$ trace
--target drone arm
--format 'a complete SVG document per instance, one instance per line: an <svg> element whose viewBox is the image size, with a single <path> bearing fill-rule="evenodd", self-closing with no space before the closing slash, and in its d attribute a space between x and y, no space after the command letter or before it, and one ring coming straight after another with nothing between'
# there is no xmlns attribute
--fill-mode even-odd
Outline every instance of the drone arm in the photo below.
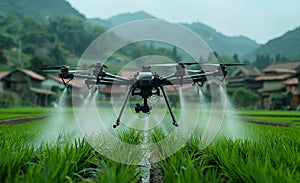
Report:
<svg viewBox="0 0 300 183"><path fill-rule="evenodd" d="M213 71L204 73L197 74L184 76L181 78L175 77L168 80L164 80L164 85L175 85L190 84L197 83L201 82L202 83L206 81L207 80L207 76L212 76L217 75L215 74L219 72L217 71Z"/></svg>
<svg viewBox="0 0 300 183"><path fill-rule="evenodd" d="M119 76L109 73L106 72L104 77L102 78L109 77L107 78L112 78L127 82L131 81L130 80L130 79Z"/></svg>

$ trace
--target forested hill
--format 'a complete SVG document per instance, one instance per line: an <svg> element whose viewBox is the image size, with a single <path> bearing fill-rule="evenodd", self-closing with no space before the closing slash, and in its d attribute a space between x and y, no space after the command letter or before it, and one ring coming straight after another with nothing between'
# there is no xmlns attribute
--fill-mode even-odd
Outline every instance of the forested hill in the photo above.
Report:
<svg viewBox="0 0 300 183"><path fill-rule="evenodd" d="M300 58L300 27L290 31L289 31L282 36L271 40L246 56L246 58L251 59L249 60L254 60L257 55L266 55L272 58L281 57L279 58L284 58L284 60L299 60Z"/></svg>
<svg viewBox="0 0 300 183"><path fill-rule="evenodd" d="M235 37L223 35L223 34L210 27L199 22L191 24L183 23L181 24L185 26L192 30L204 39L209 46L220 55L227 55L231 56L237 54L241 56L246 54L258 48L260 45L254 41L246 37L242 36L235 36ZM125 13L114 16L105 20L103 19L88 19L88 23L89 22L94 25L100 25L105 27L110 28L117 25L131 21L149 19L157 19L156 17L140 10L139 12L129 13Z"/></svg>
<svg viewBox="0 0 300 183"><path fill-rule="evenodd" d="M213 50L219 54L224 55L228 55L233 56L231 55L237 54L240 56L242 56L258 48L259 44L252 40L244 36L227 36L204 24L197 22L198 23L186 24L181 24L192 30L204 39L205 41L211 48Z"/></svg>
<svg viewBox="0 0 300 183"><path fill-rule="evenodd" d="M52 17L69 16L73 16L83 18L85 17L75 9L65 0L0 0L0 12L7 14L10 14L18 17L21 18L29 16L32 17L37 20L41 20L47 18Z"/></svg>

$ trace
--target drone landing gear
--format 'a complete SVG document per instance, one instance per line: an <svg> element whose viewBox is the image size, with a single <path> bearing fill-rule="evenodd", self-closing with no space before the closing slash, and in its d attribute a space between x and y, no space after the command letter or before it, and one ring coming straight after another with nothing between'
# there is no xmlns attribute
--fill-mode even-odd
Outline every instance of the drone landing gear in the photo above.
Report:
<svg viewBox="0 0 300 183"><path fill-rule="evenodd" d="M163 86L160 86L160 88L162 92L167 105L169 111L172 119L173 121L173 125L176 127L180 126L177 124L179 123L177 123L173 113L171 109L171 107L168 99L164 89Z"/></svg>
<svg viewBox="0 0 300 183"><path fill-rule="evenodd" d="M132 88L132 86L130 86L128 90L124 101L123 102L121 109L121 110L115 124L114 123L113 128L117 128L115 127L119 126L121 117L125 108L125 106L129 98Z"/></svg>

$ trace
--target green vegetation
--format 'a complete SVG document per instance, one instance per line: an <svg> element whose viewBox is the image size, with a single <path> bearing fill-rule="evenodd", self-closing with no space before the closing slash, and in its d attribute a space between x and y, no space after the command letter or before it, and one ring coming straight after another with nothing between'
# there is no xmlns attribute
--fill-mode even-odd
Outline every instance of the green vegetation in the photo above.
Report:
<svg viewBox="0 0 300 183"><path fill-rule="evenodd" d="M53 109L45 108L37 108L19 107L16 107L12 108L1 108L0 113L0 120L5 119L17 118L22 117L29 117L42 116L47 115L51 112L53 112Z"/></svg>
<svg viewBox="0 0 300 183"><path fill-rule="evenodd" d="M0 3L0 11L1 11L6 14L13 14L17 16L19 18L23 18L27 16L31 16L37 20L46 20L46 19L51 17L70 16L77 17L83 19L84 19L84 15L80 14L78 11L71 7L71 6L67 1L63 0L44 0L41 4L41 1L37 0L24 0L20 1L16 0L1 0Z"/></svg>
<svg viewBox="0 0 300 183"><path fill-rule="evenodd" d="M94 40L97 36L106 30L101 27L91 26L82 19L73 17L60 17L54 19L50 18L42 22L38 22L31 17L26 17L20 20L13 15L7 14L0 14L0 41L1 43L0 48L2 55L0 59L0 65L19 66L32 69L37 72L40 72L40 67L48 65L56 65L65 64L68 57L73 57L80 56L93 39Z"/></svg>
<svg viewBox="0 0 300 183"><path fill-rule="evenodd" d="M184 147L168 158L152 166L150 179L167 182L300 182L300 156L299 126L287 127L270 126L246 123L242 123L243 129L247 132L242 139L231 139L225 136L219 135L211 145L204 149L199 149L200 135L195 133ZM0 182L138 182L142 175L137 172L137 166L120 164L110 160L98 153L83 139L74 139L67 133L61 134L52 142L46 143L39 140L47 122L46 119L17 125L0 125ZM255 118L259 116L292 118L300 116L299 112L283 111L237 111L238 114ZM133 144L139 144L143 135L134 131L120 131L118 136L122 141ZM37 115L48 111L50 109L20 108L4 109L6 113L29 113ZM152 142L157 142L166 137L164 131L158 128L151 135ZM69 108L66 112L73 112Z"/></svg>
<svg viewBox="0 0 300 183"><path fill-rule="evenodd" d="M299 37L300 32L300 28L298 27L293 30L289 31L280 37L271 40L257 49L246 56L245 58L249 59L254 60L257 55L265 56L265 62L269 61L268 60L268 57L274 61L275 61L296 60L300 58L300 51L299 53L300 45L300 35ZM259 62L256 63L259 64Z"/></svg>
<svg viewBox="0 0 300 183"><path fill-rule="evenodd" d="M60 134L55 141L51 142L38 144L47 121L43 120L16 125L0 125L0 151L1 155L0 162L0 181L3 182L84 182L137 182L139 176L136 172L136 166L131 166L118 163L109 160L98 153L83 139L74 139L68 134Z"/></svg>
<svg viewBox="0 0 300 183"><path fill-rule="evenodd" d="M238 111L237 114L238 115L242 117L242 119L249 120L255 120L259 121L285 123L295 125L300 125L300 111L265 111L261 110L257 111L245 111L241 110L243 111Z"/></svg>
<svg viewBox="0 0 300 183"><path fill-rule="evenodd" d="M284 128L280 127L246 124L243 128L247 128L248 136L245 140L233 140L223 137L219 137L213 144L202 150L198 150L198 146L200 142L198 138L190 139L186 146L169 158L159 163L164 172L165 177L165 182L247 182L298 182L300 179L300 159L298 155L300 153L299 127L291 128Z"/></svg>
<svg viewBox="0 0 300 183"><path fill-rule="evenodd" d="M246 88L242 88L242 87L240 88L227 88L227 94L231 101L236 107L244 109L252 109L257 107L258 105L259 98L258 94L257 94L250 90Z"/></svg>

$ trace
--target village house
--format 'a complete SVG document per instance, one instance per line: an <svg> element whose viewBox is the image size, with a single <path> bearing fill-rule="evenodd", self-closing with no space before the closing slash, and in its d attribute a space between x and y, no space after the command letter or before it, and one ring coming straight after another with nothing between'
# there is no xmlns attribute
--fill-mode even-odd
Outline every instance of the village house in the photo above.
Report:
<svg viewBox="0 0 300 183"><path fill-rule="evenodd" d="M41 82L45 80L45 77L38 74L30 70L20 68L16 68L15 70L8 72L3 72L0 74L1 88L2 91L11 92L13 92L17 94L20 98L23 104L26 103L30 103L42 106L47 106L48 104L48 99L50 95L54 95L55 93L51 91L47 90L41 88Z"/></svg>
<svg viewBox="0 0 300 183"><path fill-rule="evenodd" d="M262 83L255 80L255 78L262 75L262 71L261 73L256 67L239 67L227 80L226 78L227 83L227 87L232 88L245 87L253 91L257 91L258 89L262 87Z"/></svg>
<svg viewBox="0 0 300 183"><path fill-rule="evenodd" d="M262 108L267 109L277 109L285 107L292 108L296 108L299 104L299 85L298 85L300 70L300 61L290 61L288 62L277 62L270 65L263 70L264 75L256 77L255 81L262 83L262 87L257 91L261 94L261 104ZM277 96L278 99L278 96L285 98L281 105L274 105L274 101Z"/></svg>

